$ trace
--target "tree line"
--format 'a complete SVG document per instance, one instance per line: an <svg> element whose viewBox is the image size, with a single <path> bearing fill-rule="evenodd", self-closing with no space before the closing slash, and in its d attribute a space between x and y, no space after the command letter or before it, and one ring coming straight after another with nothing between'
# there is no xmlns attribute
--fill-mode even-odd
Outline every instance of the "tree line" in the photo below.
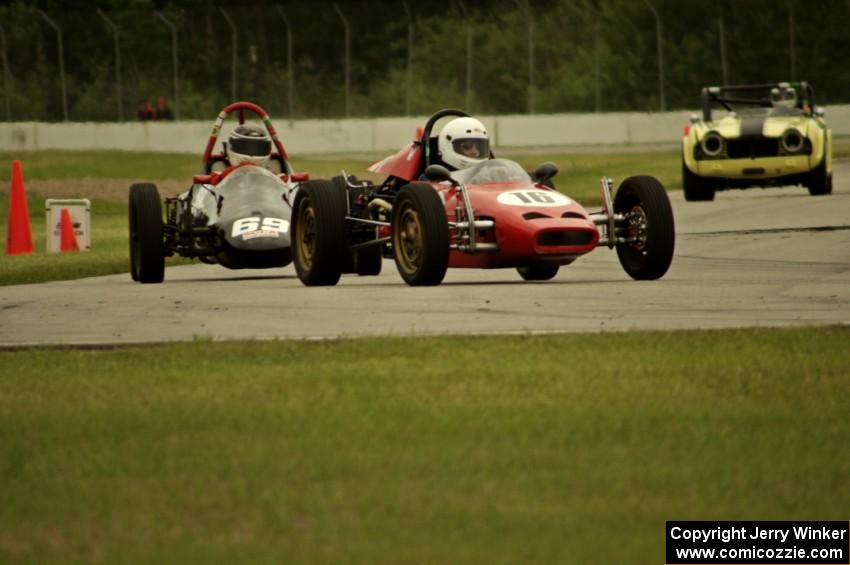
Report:
<svg viewBox="0 0 850 565"><path fill-rule="evenodd" d="M459 107L478 114L509 114L680 109L697 107L700 88L707 85L807 80L814 85L818 103L831 104L850 101L850 66L846 65L850 3L843 0L714 0L490 0L289 2L241 4L214 1L115 0L98 2L12 1L0 7L0 48L4 70L0 87L0 120L63 121L99 121L134 120L139 102L165 95L181 119L209 119L233 98L257 101L275 118L321 118L423 115L442 107Z"/></svg>

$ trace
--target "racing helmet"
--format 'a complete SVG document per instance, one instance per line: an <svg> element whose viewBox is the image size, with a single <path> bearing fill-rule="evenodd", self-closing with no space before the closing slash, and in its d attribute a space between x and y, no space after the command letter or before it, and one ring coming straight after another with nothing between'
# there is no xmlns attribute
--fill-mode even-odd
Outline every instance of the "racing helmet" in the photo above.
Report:
<svg viewBox="0 0 850 565"><path fill-rule="evenodd" d="M272 143L271 139L266 130L260 127L251 125L239 125L231 133L226 147L227 159L233 167L246 162L261 166L266 166L270 160Z"/></svg>
<svg viewBox="0 0 850 565"><path fill-rule="evenodd" d="M438 138L438 150L441 158L444 163L458 170L462 170L490 157L489 138L485 127L479 120L469 117L461 117L453 120L443 127Z"/></svg>
<svg viewBox="0 0 850 565"><path fill-rule="evenodd" d="M782 84L777 87L772 88L770 94L771 103L775 107L793 108L796 106L797 98L795 89L783 84Z"/></svg>

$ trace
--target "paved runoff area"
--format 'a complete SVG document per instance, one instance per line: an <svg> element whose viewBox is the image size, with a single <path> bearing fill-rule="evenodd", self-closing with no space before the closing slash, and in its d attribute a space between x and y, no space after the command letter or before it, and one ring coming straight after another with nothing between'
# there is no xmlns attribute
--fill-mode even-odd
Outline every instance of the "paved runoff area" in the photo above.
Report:
<svg viewBox="0 0 850 565"><path fill-rule="evenodd" d="M554 280L540 283L523 282L514 269L492 270L450 269L442 286L427 288L406 287L389 259L379 277L344 276L336 287L305 288L291 268L235 271L201 264L166 269L166 281L159 285L133 284L128 274L0 288L0 348L39 345L111 345L199 339L304 339L387 335L402 336L462 334L576 332L789 326L850 323L850 164L838 164L834 170L835 186L832 196L812 197L801 187L720 192L714 202L685 203L680 191L672 193L677 232L676 251L670 271L660 281L634 282L623 272L614 251L602 247L562 269Z"/></svg>

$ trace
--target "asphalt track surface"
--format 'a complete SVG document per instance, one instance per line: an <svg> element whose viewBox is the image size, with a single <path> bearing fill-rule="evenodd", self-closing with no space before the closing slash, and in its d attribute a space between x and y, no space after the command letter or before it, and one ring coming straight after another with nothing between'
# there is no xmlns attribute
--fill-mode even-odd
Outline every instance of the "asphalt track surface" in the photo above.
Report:
<svg viewBox="0 0 850 565"><path fill-rule="evenodd" d="M836 164L834 195L812 198L803 187L720 192L714 202L685 203L680 192L671 193L677 229L676 253L669 273L659 281L634 282L622 271L615 252L602 247L562 269L554 280L540 283L524 282L514 270L476 270L450 269L442 286L415 289L404 285L391 260L385 260L383 272L378 278L346 275L336 287L308 288L301 285L292 267L271 270L235 271L203 264L168 268L162 285L136 285L127 274L0 288L0 348L36 345L103 346L198 339L313 339L380 335L515 334L788 326L850 323L850 163Z"/></svg>

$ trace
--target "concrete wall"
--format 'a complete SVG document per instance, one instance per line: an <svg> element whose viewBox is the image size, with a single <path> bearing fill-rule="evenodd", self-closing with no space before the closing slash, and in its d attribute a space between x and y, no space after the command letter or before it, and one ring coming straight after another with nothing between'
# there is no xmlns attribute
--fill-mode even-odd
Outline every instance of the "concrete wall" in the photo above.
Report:
<svg viewBox="0 0 850 565"><path fill-rule="evenodd" d="M653 143L677 143L688 120L689 110L663 113L621 113L487 116L481 118L490 132L494 146L510 147L611 145ZM211 120L201 122L157 123L43 123L29 122L0 124L0 151L44 149L73 150L110 149L134 151L182 152L200 154L205 146L212 124ZM275 125L288 152L294 154L310 154L391 151L399 148L413 139L417 127L424 125L427 116L420 117L331 120L277 120ZM826 107L826 118L835 135L850 135L850 105ZM230 120L221 139L226 137Z"/></svg>

